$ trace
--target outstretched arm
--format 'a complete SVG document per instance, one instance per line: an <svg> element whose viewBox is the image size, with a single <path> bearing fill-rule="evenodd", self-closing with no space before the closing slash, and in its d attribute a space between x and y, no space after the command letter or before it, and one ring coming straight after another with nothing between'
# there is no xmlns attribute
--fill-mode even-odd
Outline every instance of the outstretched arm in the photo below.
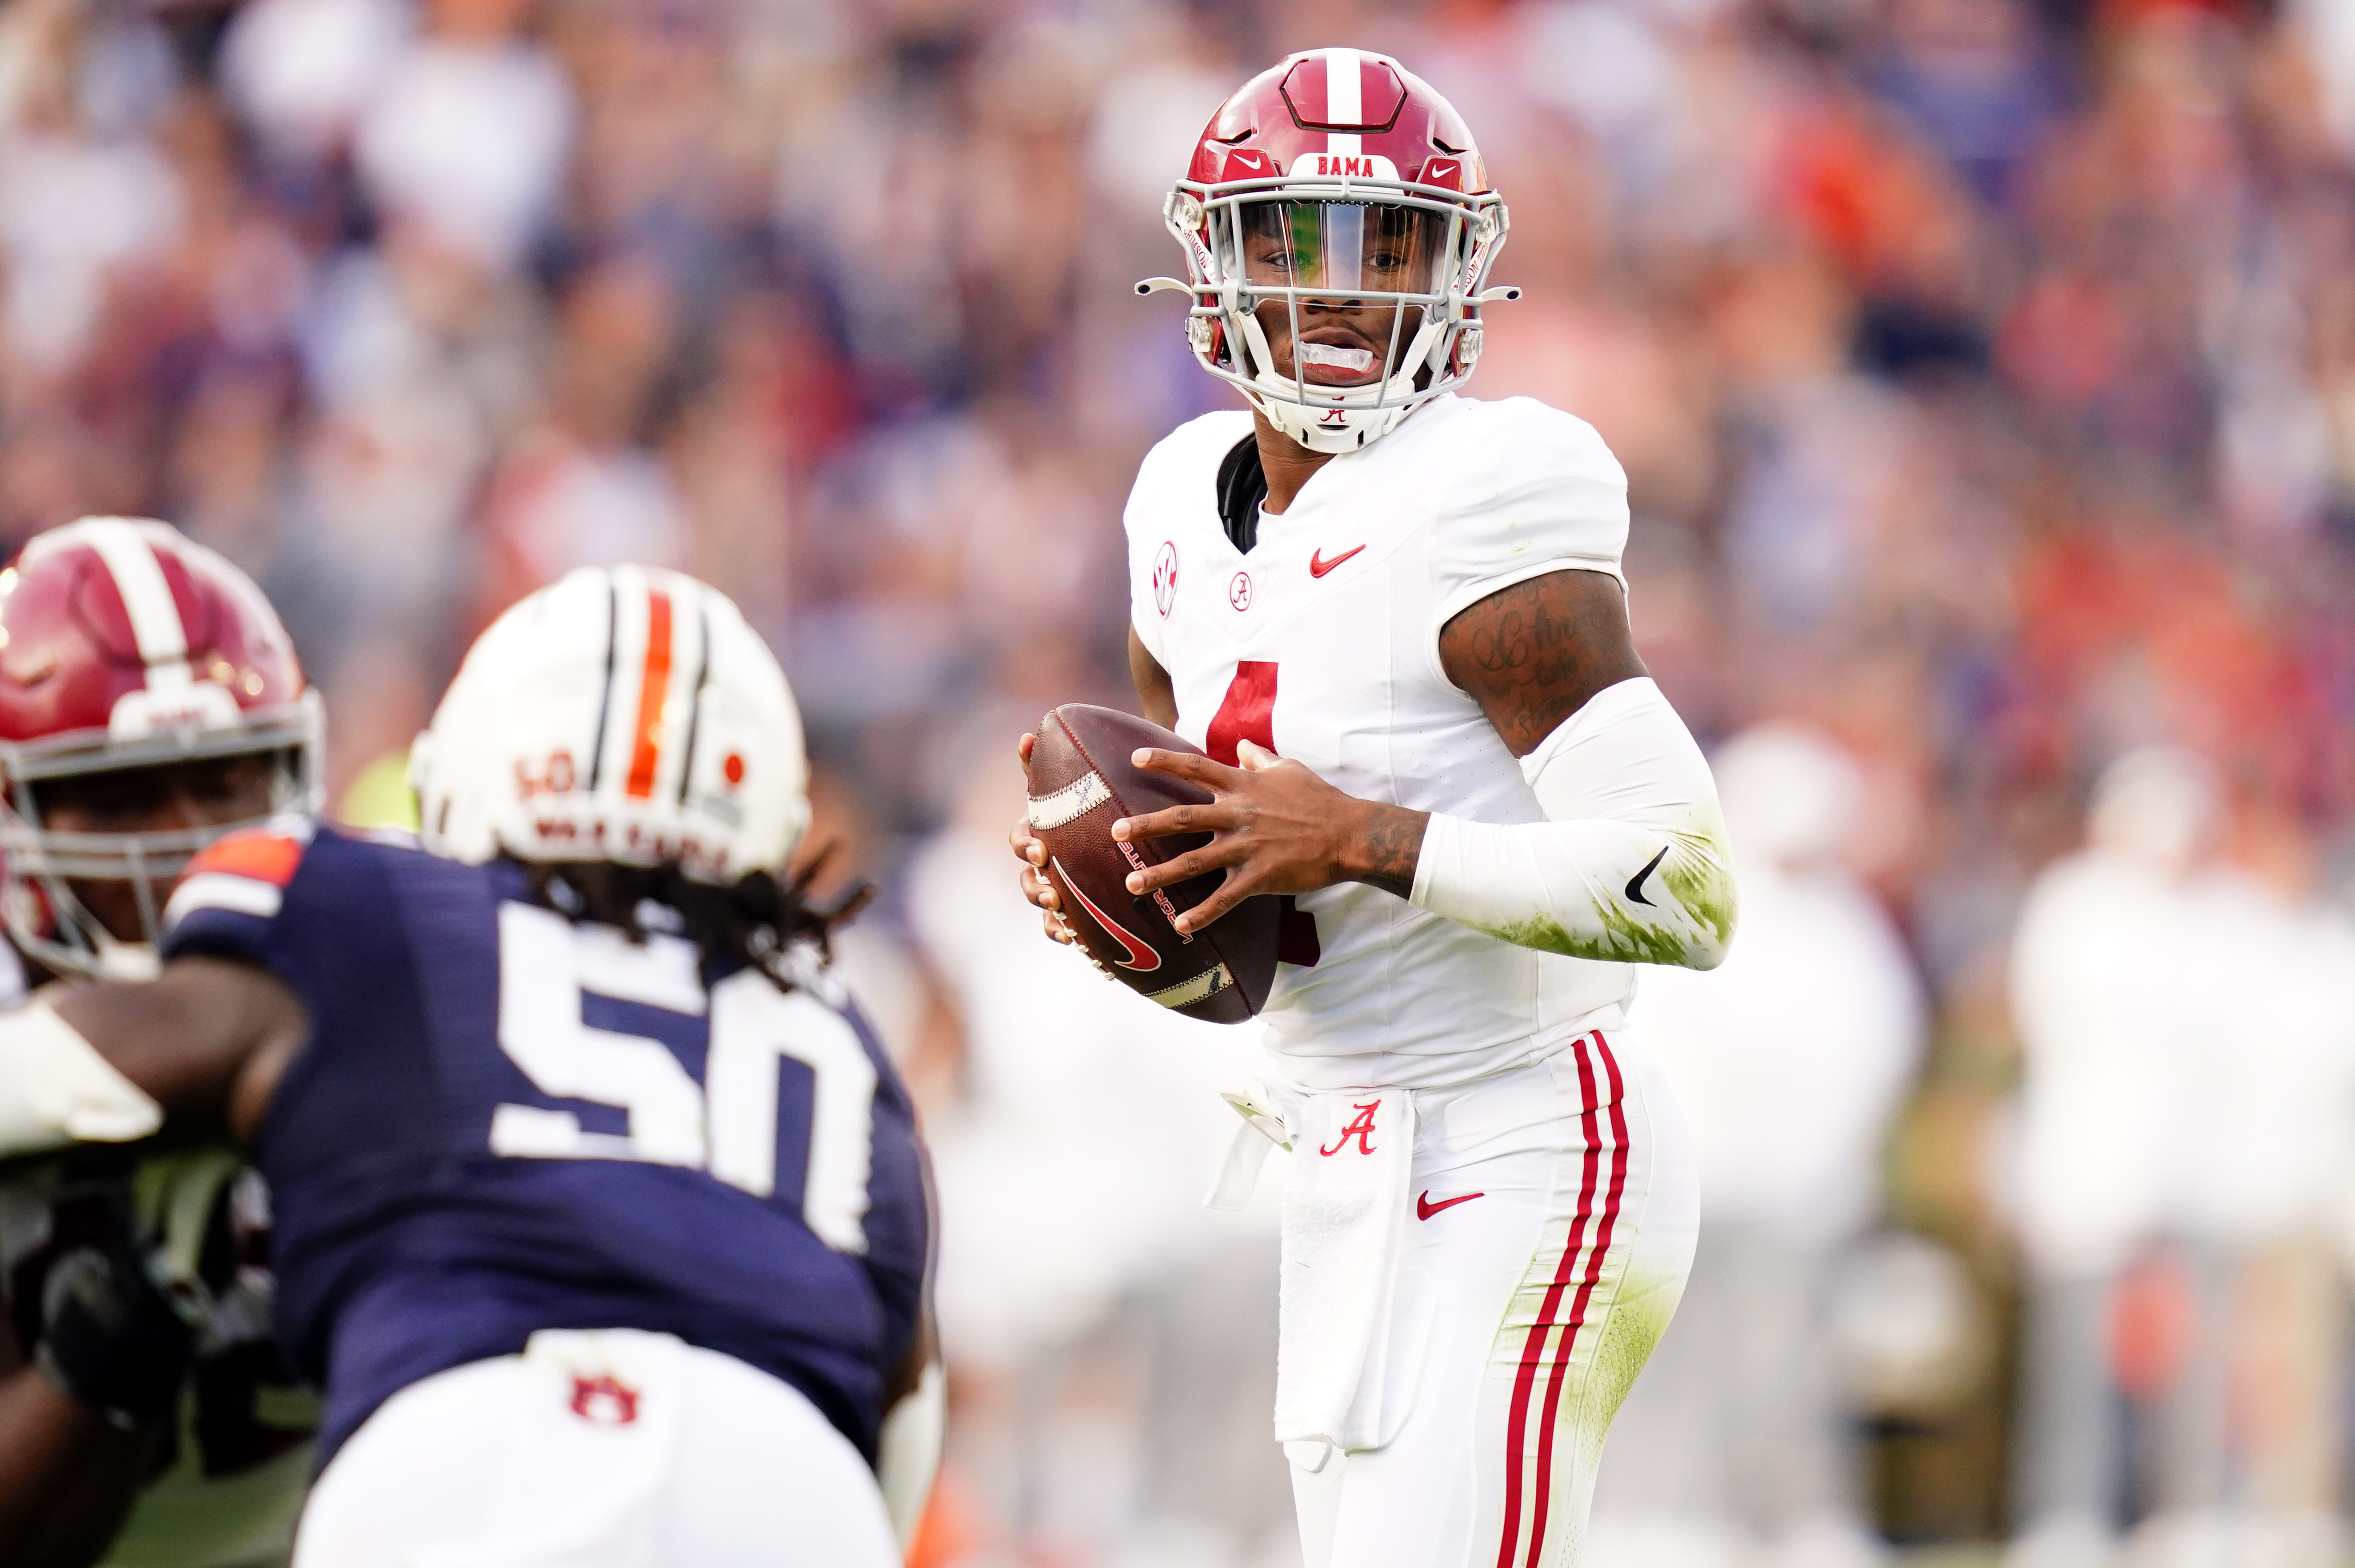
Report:
<svg viewBox="0 0 2355 1568"><path fill-rule="evenodd" d="M96 982L48 988L28 1006L0 1016L0 1157L40 1152L80 1141L128 1141L151 1135L167 1120L217 1128L244 1140L257 1128L280 1076L308 1032L305 1012L292 988L262 969L224 959L191 956L173 961L153 983Z"/></svg>
<svg viewBox="0 0 2355 1568"><path fill-rule="evenodd" d="M1563 569L1482 598L1447 624L1439 639L1443 667L1476 701L1521 765L1548 817L1541 824L1480 824L1349 797L1304 767L1246 745L1241 768L1158 750L1138 753L1138 763L1209 786L1214 801L1115 823L1115 838L1212 831L1212 843L1130 877L1130 891L1142 892L1224 868L1229 873L1217 892L1178 921L1181 930L1199 929L1252 894L1305 892L1346 880L1364 881L1510 942L1579 956L1711 967L1721 960L1732 926L1732 895L1712 782L1697 746L1651 682L1632 645L1620 583L1600 572Z"/></svg>
<svg viewBox="0 0 2355 1568"><path fill-rule="evenodd" d="M116 1426L97 1410L76 1399L16 1356L13 1334L0 1327L0 1568L81 1568L103 1556L134 1499L161 1432L161 1423L128 1429Z"/></svg>
<svg viewBox="0 0 2355 1568"><path fill-rule="evenodd" d="M95 1233L85 1228L94 1210L83 1201L69 1243L18 1264L18 1319L37 1321L37 1345L26 1356L8 1323L0 1324L0 1568L83 1568L103 1557L150 1472L149 1462L180 1407L196 1338L172 1302L149 1278L127 1192L97 1200Z"/></svg>
<svg viewBox="0 0 2355 1568"><path fill-rule="evenodd" d="M0 1568L80 1568L102 1557L134 1499L155 1446L177 1407L194 1339L169 1302L146 1280L126 1213L118 1227L54 1263L41 1282L38 1353L27 1359L7 1325L0 1322ZM0 1015L0 1157L37 1152L75 1141L121 1141L146 1136L169 1117L250 1135L307 1025L301 1004L282 983L257 968L217 959L178 959L153 984L108 982L51 987L31 1005Z"/></svg>

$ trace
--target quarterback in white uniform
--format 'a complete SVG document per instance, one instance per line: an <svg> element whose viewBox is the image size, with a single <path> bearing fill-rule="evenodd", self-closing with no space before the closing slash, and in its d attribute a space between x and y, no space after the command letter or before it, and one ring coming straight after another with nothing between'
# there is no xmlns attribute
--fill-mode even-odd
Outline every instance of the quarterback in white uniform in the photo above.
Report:
<svg viewBox="0 0 2355 1568"><path fill-rule="evenodd" d="M1283 963L1263 1012L1274 1073L1229 1096L1248 1122L1220 1187L1233 1200L1271 1147L1287 1152L1283 1325L1275 1432L1291 1463L1308 1568L1540 1568L1574 1563L1604 1430L1681 1294L1696 1223L1691 1157L1663 1079L1622 1032L1636 963L1714 966L1732 934L1734 904L1713 784L1700 751L1633 651L1620 560L1629 523L1623 471L1591 426L1529 399L1483 402L1455 395L1477 357L1486 282L1507 218L1455 111L1392 59L1338 48L1292 56L1238 91L1206 130L1166 212L1189 259L1186 292L1196 355L1252 405L1181 426L1146 457L1128 506L1132 668L1145 713L1208 753L1139 752L1139 763L1208 785L1215 800L1115 824L1115 837L1212 830L1211 843L1130 879L1139 894L1224 867L1221 890L1178 923L1196 929L1252 894L1291 896ZM1037 840L1017 826L1026 891L1064 938Z"/></svg>

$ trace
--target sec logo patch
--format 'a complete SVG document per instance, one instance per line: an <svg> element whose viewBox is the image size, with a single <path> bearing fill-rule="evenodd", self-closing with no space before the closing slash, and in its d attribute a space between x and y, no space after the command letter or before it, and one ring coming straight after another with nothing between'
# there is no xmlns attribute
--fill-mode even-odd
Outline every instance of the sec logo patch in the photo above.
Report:
<svg viewBox="0 0 2355 1568"><path fill-rule="evenodd" d="M1249 610L1252 596L1252 586L1248 572L1237 571L1231 581L1228 597L1231 608L1239 613Z"/></svg>
<svg viewBox="0 0 2355 1568"><path fill-rule="evenodd" d="M1178 554L1173 541L1165 541L1156 559L1152 580L1155 601L1161 617L1167 618L1173 605L1178 570Z"/></svg>

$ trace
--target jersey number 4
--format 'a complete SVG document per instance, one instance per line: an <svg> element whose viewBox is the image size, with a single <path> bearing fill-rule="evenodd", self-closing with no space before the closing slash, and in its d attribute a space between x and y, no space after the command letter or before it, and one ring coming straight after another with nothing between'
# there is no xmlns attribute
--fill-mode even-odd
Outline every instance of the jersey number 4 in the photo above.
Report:
<svg viewBox="0 0 2355 1568"><path fill-rule="evenodd" d="M877 1071L857 1032L837 1011L806 992L783 992L757 971L742 971L705 990L691 944L660 935L636 944L611 927L573 923L552 911L517 902L500 906L499 1044L536 1086L552 1097L590 1101L625 1111L628 1129L620 1135L588 1132L572 1111L511 1104L496 1107L488 1135L492 1152L508 1157L633 1160L697 1168L764 1200L776 1195L780 1059L798 1061L812 1072L815 1086L801 1216L813 1232L836 1251L864 1253ZM700 1083L662 1040L591 1027L583 1019L584 992L709 1020L707 1065Z"/></svg>
<svg viewBox="0 0 2355 1568"><path fill-rule="evenodd" d="M1276 752L1273 723L1280 666L1274 661L1239 660L1235 673L1206 732L1206 753L1229 766L1239 766L1239 742L1246 739L1271 752ZM1322 954L1314 913L1298 908L1292 895L1280 896L1279 961L1305 966L1316 966Z"/></svg>

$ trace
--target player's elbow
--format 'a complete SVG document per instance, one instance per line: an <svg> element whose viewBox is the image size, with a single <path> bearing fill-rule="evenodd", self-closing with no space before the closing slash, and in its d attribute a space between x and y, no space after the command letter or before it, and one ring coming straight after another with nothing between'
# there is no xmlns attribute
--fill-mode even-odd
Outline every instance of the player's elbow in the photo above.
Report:
<svg viewBox="0 0 2355 1568"><path fill-rule="evenodd" d="M1676 965L1703 972L1716 968L1725 961L1740 918L1734 880L1719 858L1711 857L1678 898L1689 921L1689 933Z"/></svg>
<svg viewBox="0 0 2355 1568"><path fill-rule="evenodd" d="M1713 970L1722 964L1730 948L1730 942L1708 937L1704 937L1690 944L1678 966L1699 971Z"/></svg>

